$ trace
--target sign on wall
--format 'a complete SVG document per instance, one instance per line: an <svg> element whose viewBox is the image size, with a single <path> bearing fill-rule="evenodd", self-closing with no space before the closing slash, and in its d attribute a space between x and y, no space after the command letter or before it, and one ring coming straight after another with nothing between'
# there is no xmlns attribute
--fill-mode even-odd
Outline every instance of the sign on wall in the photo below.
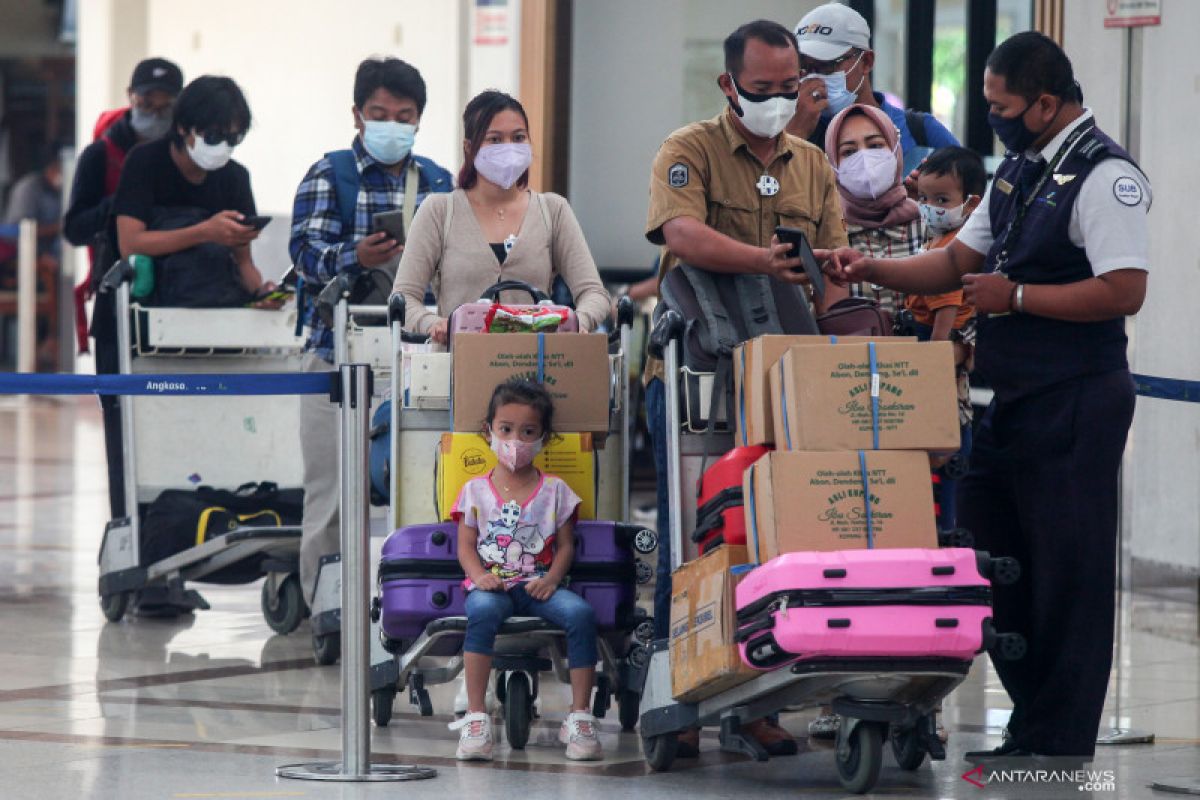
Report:
<svg viewBox="0 0 1200 800"><path fill-rule="evenodd" d="M1106 0L1106 14L1104 24L1106 28L1152 26L1161 24L1161 0Z"/></svg>
<svg viewBox="0 0 1200 800"><path fill-rule="evenodd" d="M473 44L478 45L507 45L509 40L509 26L510 16L508 4L508 0L475 0L475 15Z"/></svg>

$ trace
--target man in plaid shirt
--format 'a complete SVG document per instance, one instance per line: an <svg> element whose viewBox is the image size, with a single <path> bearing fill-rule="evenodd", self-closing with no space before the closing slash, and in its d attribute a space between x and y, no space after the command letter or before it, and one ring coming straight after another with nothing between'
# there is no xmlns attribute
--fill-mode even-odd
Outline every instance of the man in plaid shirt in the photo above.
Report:
<svg viewBox="0 0 1200 800"><path fill-rule="evenodd" d="M452 174L431 160L410 153L426 100L426 86L418 70L396 58L369 58L360 64L355 77L353 118L358 133L349 150L327 154L310 168L295 194L289 252L305 286L302 314L309 331L302 368L306 371L328 371L333 363L333 331L315 314L314 299L324 285L340 273L358 274L369 269L386 269L393 274L404 246L384 232L371 233L374 214L417 207L430 192L450 192L453 188ZM300 577L307 601L311 604L321 557L339 552L337 421L335 406L315 395L301 398L301 420L305 491ZM415 190L415 203L405 203L405 193ZM354 200L351 209L348 200L352 187Z"/></svg>

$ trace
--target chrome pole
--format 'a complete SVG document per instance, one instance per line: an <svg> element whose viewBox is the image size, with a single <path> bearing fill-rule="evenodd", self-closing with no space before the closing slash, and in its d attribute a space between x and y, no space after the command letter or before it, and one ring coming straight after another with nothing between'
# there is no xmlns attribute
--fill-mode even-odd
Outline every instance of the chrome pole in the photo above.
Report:
<svg viewBox="0 0 1200 800"><path fill-rule="evenodd" d="M619 334L621 357L620 361L621 377L621 413L620 418L622 423L621 438L622 455L621 478L621 520L628 523L631 519L631 470L633 423L633 411L631 404L630 351L632 338L630 325L620 321Z"/></svg>
<svg viewBox="0 0 1200 800"><path fill-rule="evenodd" d="M370 764L369 667L369 504L367 492L369 417L371 394L371 368L365 364L339 364L341 443L339 461L341 472L341 504L340 511L342 570L342 645L341 668L342 702L342 761L289 765L277 768L276 775L290 778L350 782L419 780L436 777L436 770L419 766Z"/></svg>
<svg viewBox="0 0 1200 800"><path fill-rule="evenodd" d="M679 339L673 336L667 342L664 350L665 366L664 380L665 384L668 489L669 497L669 530L672 572L678 568L682 561L683 536L682 531L683 526L682 519L681 452L680 443L681 429L679 379Z"/></svg>
<svg viewBox="0 0 1200 800"><path fill-rule="evenodd" d="M123 462L125 513L129 521L131 536L131 566L140 566L140 516L138 512L138 497L137 482L138 476L134 421L134 396L117 397L121 423L122 446L124 454ZM132 375L131 292L132 276L128 276L116 286L116 316L118 345L118 372L123 375Z"/></svg>
<svg viewBox="0 0 1200 800"><path fill-rule="evenodd" d="M35 372L37 368L36 350L37 288L37 222L32 219L24 219L19 222L18 232L17 285L17 372Z"/></svg>

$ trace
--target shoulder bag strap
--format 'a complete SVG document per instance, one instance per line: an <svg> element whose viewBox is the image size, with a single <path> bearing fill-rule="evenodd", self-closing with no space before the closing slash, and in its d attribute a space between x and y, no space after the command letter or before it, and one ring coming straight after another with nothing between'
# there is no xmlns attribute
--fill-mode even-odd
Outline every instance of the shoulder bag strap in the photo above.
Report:
<svg viewBox="0 0 1200 800"><path fill-rule="evenodd" d="M416 202L419 191L419 167L414 156L410 160L407 170L402 205L402 220L406 237L411 229L412 220L415 214Z"/></svg>

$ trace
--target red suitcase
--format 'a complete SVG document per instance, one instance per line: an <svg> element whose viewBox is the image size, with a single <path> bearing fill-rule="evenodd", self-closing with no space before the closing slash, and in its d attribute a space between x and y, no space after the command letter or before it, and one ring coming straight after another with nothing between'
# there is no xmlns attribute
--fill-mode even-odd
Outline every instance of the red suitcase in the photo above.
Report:
<svg viewBox="0 0 1200 800"><path fill-rule="evenodd" d="M693 541L699 544L702 554L722 544L746 544L746 528L743 504L743 476L748 467L772 449L766 445L734 447L703 473L698 500L697 526L692 535Z"/></svg>

